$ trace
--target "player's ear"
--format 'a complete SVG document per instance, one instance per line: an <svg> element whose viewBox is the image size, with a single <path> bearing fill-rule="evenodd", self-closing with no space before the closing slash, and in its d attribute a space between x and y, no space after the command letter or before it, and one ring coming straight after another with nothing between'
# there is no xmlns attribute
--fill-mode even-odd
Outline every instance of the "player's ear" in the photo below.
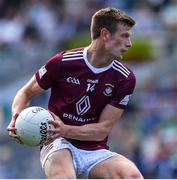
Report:
<svg viewBox="0 0 177 180"><path fill-rule="evenodd" d="M105 28L102 28L100 32L100 35L104 41L108 40L109 39L111 35L109 31Z"/></svg>

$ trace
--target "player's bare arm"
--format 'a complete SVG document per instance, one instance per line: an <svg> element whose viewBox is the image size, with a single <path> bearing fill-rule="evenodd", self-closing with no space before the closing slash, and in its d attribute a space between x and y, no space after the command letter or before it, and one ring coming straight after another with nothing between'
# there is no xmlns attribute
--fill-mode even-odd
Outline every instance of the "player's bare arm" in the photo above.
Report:
<svg viewBox="0 0 177 180"><path fill-rule="evenodd" d="M33 76L17 93L14 99L12 106L12 118L7 128L8 131L10 136L18 139L18 137L15 133L15 123L16 119L21 111L26 107L28 106L33 96L38 94L44 91L38 84L36 80L35 76Z"/></svg>
<svg viewBox="0 0 177 180"><path fill-rule="evenodd" d="M107 105L102 112L98 123L94 123L83 125L81 129L81 126L76 126L66 125L56 116L54 116L55 121L50 121L50 123L54 125L57 128L48 131L53 132L56 133L50 138L54 140L55 139L58 137L62 137L80 140L95 141L99 141L104 139L110 132L115 123L119 120L123 112L123 110L115 107L111 105Z"/></svg>
<svg viewBox="0 0 177 180"><path fill-rule="evenodd" d="M44 91L38 84L36 80L35 76L33 76L17 93L14 99L12 106L12 113L13 115L18 114L26 107L28 106L30 102L32 97Z"/></svg>

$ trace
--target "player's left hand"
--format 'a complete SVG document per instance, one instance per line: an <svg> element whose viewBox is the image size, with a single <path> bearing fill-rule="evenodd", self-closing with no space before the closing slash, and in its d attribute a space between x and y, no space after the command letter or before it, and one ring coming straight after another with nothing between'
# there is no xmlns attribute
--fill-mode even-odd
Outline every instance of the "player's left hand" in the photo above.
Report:
<svg viewBox="0 0 177 180"><path fill-rule="evenodd" d="M17 118L19 114L17 113L14 115L13 115L11 120L8 126L7 125L7 130L10 137L14 139L14 141L15 141L20 144L23 144L21 140L20 139L20 138L16 133L15 123Z"/></svg>
<svg viewBox="0 0 177 180"><path fill-rule="evenodd" d="M52 112L50 112L53 117L53 120L49 120L48 123L53 125L55 128L49 129L46 131L51 134L49 139L48 140L47 144L51 143L53 141L57 138L61 137L64 126L64 124L59 117Z"/></svg>

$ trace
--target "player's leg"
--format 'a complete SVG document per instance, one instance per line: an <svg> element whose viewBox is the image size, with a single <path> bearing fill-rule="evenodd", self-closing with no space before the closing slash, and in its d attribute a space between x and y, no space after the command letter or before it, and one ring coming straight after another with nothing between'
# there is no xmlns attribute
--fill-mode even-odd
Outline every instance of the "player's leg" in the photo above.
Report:
<svg viewBox="0 0 177 180"><path fill-rule="evenodd" d="M56 151L49 155L45 163L44 168L45 173L47 178L52 179L76 179L76 176L71 153L69 149L63 149Z"/></svg>
<svg viewBox="0 0 177 180"><path fill-rule="evenodd" d="M103 179L143 179L143 177L138 169L133 162L132 162L123 156L121 155L115 155L110 158L103 161L97 164L91 169L89 174L89 178L94 179L92 178L96 179L100 178Z"/></svg>
<svg viewBox="0 0 177 180"><path fill-rule="evenodd" d="M75 168L73 159L70 148L69 142L62 138L59 138L57 139L51 143L42 147L40 154L40 159L42 167L44 170L47 178L54 179L75 179L76 177Z"/></svg>

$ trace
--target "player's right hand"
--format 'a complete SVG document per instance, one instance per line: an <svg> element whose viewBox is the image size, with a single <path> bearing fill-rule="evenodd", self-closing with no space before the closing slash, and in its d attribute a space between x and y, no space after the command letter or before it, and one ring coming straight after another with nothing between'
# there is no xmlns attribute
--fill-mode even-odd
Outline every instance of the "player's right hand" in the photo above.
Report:
<svg viewBox="0 0 177 180"><path fill-rule="evenodd" d="M15 125L16 119L18 116L18 114L14 114L16 115L12 116L12 118L8 126L7 125L7 130L10 137L14 139L16 142L21 144L20 137L16 134L16 130Z"/></svg>

